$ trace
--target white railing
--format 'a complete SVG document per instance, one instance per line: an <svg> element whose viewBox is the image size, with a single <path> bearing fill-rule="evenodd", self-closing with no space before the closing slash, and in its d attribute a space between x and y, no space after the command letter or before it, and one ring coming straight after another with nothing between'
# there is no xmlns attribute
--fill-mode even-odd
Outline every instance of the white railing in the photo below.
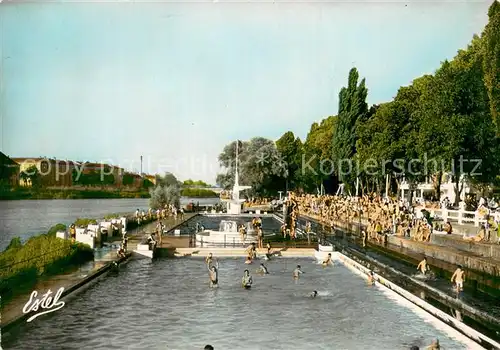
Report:
<svg viewBox="0 0 500 350"><path fill-rule="evenodd" d="M457 222L460 225L469 223L473 223L476 228L483 224L487 221L484 217L478 210L474 211L459 210L439 209L425 209L434 214L434 218L441 218L444 222L451 221ZM500 222L500 212L490 213L490 217L491 216L496 220L494 221Z"/></svg>

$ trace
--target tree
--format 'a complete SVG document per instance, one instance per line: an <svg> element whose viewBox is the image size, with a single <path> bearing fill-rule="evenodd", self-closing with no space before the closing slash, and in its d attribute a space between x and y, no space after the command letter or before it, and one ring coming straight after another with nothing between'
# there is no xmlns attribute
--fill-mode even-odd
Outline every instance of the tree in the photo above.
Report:
<svg viewBox="0 0 500 350"><path fill-rule="evenodd" d="M21 172L20 173L20 179L22 179L24 183L30 186L36 187L40 186L41 182L41 176L39 172L37 167L33 164L25 170Z"/></svg>
<svg viewBox="0 0 500 350"><path fill-rule="evenodd" d="M303 153L301 162L300 171L302 185L305 190L319 192L325 181L331 177L332 173L330 169L332 164L331 160L332 150L332 140L335 130L337 120L337 116L331 116L324 119L319 123L313 123L307 136L303 146Z"/></svg>
<svg viewBox="0 0 500 350"><path fill-rule="evenodd" d="M276 178L287 176L287 170L286 165L278 151L274 142L271 140L260 137L256 137L248 141L239 141L238 152L238 163L239 181L241 185L248 185L253 187L246 194L268 195L276 192L278 188L276 182ZM226 189L231 189L234 184L234 177L236 166L235 162L236 150L236 141L225 146L218 158L221 166L226 172L217 175L217 183L222 187Z"/></svg>
<svg viewBox="0 0 500 350"><path fill-rule="evenodd" d="M157 184L165 186L166 185L173 185L180 186L182 183L177 179L175 175L169 172L166 172L164 176L162 177L158 175L156 177L156 182Z"/></svg>
<svg viewBox="0 0 500 350"><path fill-rule="evenodd" d="M282 135L280 139L276 141L276 147L287 170L288 175L285 179L285 190L288 190L289 185L293 188L297 187L300 182L300 172L303 149L303 145L299 137L296 138L293 132L289 131Z"/></svg>
<svg viewBox="0 0 500 350"><path fill-rule="evenodd" d="M153 209L162 209L169 205L174 205L178 208L180 206L181 188L179 182L173 174L167 172L163 177L158 176L156 186L149 189L151 198L150 199L150 207Z"/></svg>
<svg viewBox="0 0 500 350"><path fill-rule="evenodd" d="M344 182L347 188L351 187L350 182L355 178L357 174L352 172L352 163L356 150L356 127L358 119L364 119L368 110L366 99L368 90L365 86L365 79L362 79L358 86L359 73L356 68L352 68L349 73L348 82L348 86L342 88L339 94L339 109L337 125L333 138L333 147L332 151L333 155L332 159L336 168L336 173L340 180Z"/></svg>
<svg viewBox="0 0 500 350"><path fill-rule="evenodd" d="M484 74L484 83L488 91L490 111L493 119L496 124L496 135L500 137L500 117L499 113L500 107L500 28L500 4L498 1L494 0L488 11L489 21L485 28L482 37L485 55L483 60Z"/></svg>

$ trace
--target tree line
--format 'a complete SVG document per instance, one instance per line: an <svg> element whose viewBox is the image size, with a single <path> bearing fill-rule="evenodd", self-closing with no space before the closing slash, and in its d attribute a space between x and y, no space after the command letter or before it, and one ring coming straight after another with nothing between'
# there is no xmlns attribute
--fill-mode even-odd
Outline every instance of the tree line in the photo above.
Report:
<svg viewBox="0 0 500 350"><path fill-rule="evenodd" d="M315 192L325 188L327 192L335 191L341 182L352 194L357 186L360 193L385 191L387 178L390 192L397 192L403 180L407 181L411 188L426 178L433 180L435 196L439 198L441 184L451 176L457 196L463 191L464 181L468 180L481 189L485 190L498 182L500 163L500 42L500 4L495 0L488 10L489 20L481 35L475 35L466 49L460 50L452 60L445 60L434 73L417 78L408 86L401 87L392 101L371 106L367 105L368 90L365 79L361 79L358 70L353 67L349 73L347 85L340 90L338 113L312 125L304 142L289 130L276 142L261 137L239 142L239 167L240 184L252 186L249 195L274 195L277 191L292 189L308 192ZM217 183L228 189L232 187L234 180L236 141L224 147L218 162L227 171L217 176Z"/></svg>

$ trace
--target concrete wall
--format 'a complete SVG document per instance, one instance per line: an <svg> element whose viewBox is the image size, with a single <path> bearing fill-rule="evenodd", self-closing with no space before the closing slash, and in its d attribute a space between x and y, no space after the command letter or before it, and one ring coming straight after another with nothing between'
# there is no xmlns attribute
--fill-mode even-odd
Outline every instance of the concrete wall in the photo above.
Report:
<svg viewBox="0 0 500 350"><path fill-rule="evenodd" d="M447 262L454 265L461 265L466 268L493 276L500 277L500 264L496 261L490 258L480 257L471 254L466 251L462 251L457 248L449 246L442 246L426 242L419 242L394 236L388 236L388 243L397 246L402 247L423 255Z"/></svg>

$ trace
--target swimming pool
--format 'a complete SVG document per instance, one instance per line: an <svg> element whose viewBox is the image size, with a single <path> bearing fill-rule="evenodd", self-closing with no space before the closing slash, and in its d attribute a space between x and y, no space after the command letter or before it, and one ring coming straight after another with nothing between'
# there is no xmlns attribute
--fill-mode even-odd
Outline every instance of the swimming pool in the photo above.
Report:
<svg viewBox="0 0 500 350"><path fill-rule="evenodd" d="M249 265L255 281L251 290L243 290L240 284L243 270L248 267L241 258L220 259L220 289L209 289L206 267L202 259L183 259L135 260L122 267L118 274L112 275L79 294L62 309L22 326L14 333L3 337L3 348L9 349L203 349L204 345L211 344L217 349L409 349L411 345L426 346L437 337L444 349L471 349L460 335L437 327L431 317L422 317L380 287L368 286L365 280L341 265L324 269L311 259L280 258L266 263L271 275L260 276L254 273L259 264ZM292 280L292 271L299 263L305 273L297 283ZM313 290L319 290L320 296L313 300L307 296Z"/></svg>

